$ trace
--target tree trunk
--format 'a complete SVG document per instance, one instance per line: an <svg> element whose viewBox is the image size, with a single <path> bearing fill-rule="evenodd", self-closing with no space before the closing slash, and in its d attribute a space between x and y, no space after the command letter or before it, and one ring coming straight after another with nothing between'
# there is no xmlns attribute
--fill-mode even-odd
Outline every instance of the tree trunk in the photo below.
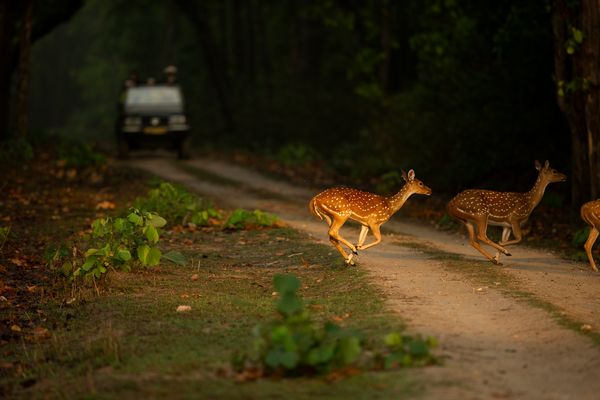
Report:
<svg viewBox="0 0 600 400"><path fill-rule="evenodd" d="M11 9L9 2L4 1L0 1L0 142L7 140L9 136L10 106L10 101L12 66L12 49L11 42L13 35Z"/></svg>
<svg viewBox="0 0 600 400"><path fill-rule="evenodd" d="M552 19L555 42L555 69L557 88L557 101L561 110L565 115L571 132L572 188L572 204L578 208L583 202L600 197L600 50L600 8L597 0L582 0L579 4L571 5L565 0L555 0ZM578 41L575 35L576 30L582 31L582 39ZM571 48L571 55L567 51L567 47Z"/></svg>
<svg viewBox="0 0 600 400"><path fill-rule="evenodd" d="M380 83L382 93L386 96L389 92L390 62L392 46L391 29L391 24L390 5L388 0L381 0L381 32L380 37L381 45L381 49L383 57L379 67Z"/></svg>
<svg viewBox="0 0 600 400"><path fill-rule="evenodd" d="M23 16L21 26L19 50L18 78L17 89L16 118L16 122L15 126L18 138L24 139L27 137L28 123L28 106L30 75L31 41L33 0L24 0L23 5Z"/></svg>
<svg viewBox="0 0 600 400"><path fill-rule="evenodd" d="M596 0L581 0L582 26L584 37L581 48L581 60L582 77L584 81L584 88L581 94L584 98L584 105L588 150L590 181L590 190L591 198L596 199L600 196L600 2Z"/></svg>

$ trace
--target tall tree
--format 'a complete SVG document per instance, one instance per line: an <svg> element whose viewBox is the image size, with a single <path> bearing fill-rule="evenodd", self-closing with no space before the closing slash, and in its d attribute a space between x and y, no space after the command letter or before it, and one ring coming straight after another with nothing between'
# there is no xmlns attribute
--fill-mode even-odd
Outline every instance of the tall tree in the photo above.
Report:
<svg viewBox="0 0 600 400"><path fill-rule="evenodd" d="M9 123L11 112L11 84L13 75L20 59L19 53L22 42L20 36L24 31L20 27L26 26L23 16L27 15L26 9L33 6L31 1L0 1L0 142L9 138ZM72 17L83 5L83 0L35 0L35 13L32 12L29 27L30 43L34 42L47 34L55 28Z"/></svg>
<svg viewBox="0 0 600 400"><path fill-rule="evenodd" d="M552 18L555 41L555 70L557 89L557 100L560 108L565 115L571 132L572 188L572 202L577 206L590 199L600 198L600 7L597 0L582 0L574 2L563 0L555 0Z"/></svg>
<svg viewBox="0 0 600 400"><path fill-rule="evenodd" d="M23 5L23 14L20 31L18 74L17 90L16 125L16 131L19 138L23 139L27 136L28 124L28 100L30 76L31 41L33 10L33 0L24 0Z"/></svg>

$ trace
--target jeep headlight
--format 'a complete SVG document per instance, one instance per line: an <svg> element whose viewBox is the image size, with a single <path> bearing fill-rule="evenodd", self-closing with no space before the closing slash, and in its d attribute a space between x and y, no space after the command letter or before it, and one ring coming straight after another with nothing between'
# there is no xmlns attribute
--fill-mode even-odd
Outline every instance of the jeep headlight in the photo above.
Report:
<svg viewBox="0 0 600 400"><path fill-rule="evenodd" d="M124 121L124 124L127 125L141 125L142 121L140 117L126 117Z"/></svg>
<svg viewBox="0 0 600 400"><path fill-rule="evenodd" d="M169 121L170 124L175 125L185 124L186 122L186 117L183 115L172 115L174 116L170 116Z"/></svg>

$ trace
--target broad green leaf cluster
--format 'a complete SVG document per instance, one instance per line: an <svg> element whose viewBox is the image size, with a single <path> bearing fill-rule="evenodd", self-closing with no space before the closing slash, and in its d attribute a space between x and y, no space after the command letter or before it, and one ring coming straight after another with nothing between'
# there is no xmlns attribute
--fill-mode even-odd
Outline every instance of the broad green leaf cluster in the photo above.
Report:
<svg viewBox="0 0 600 400"><path fill-rule="evenodd" d="M251 351L234 360L234 366L239 369L260 367L265 374L280 374L291 376L327 373L351 365L363 368L371 368L386 369L407 366L433 364L436 360L429 350L437 345L436 339L430 338L423 339L419 336L411 336L393 332L385 336L383 348L379 350L368 349L369 343L360 332L344 328L332 322L319 323L312 318L298 292L301 282L293 275L277 275L274 279L274 285L279 297L275 308L281 317L266 324L256 326L253 330L254 341Z"/></svg>
<svg viewBox="0 0 600 400"><path fill-rule="evenodd" d="M75 253L70 260L64 262L61 268L63 273L71 278L98 279L110 269L128 271L136 264L146 267L158 265L163 255L157 245L160 238L160 229L166 225L167 221L155 212L142 211L133 208L126 218L117 218L113 219L109 217L97 219L91 224L92 232L86 243L87 250L84 252L82 261ZM178 264L185 264L185 259L180 252L170 252L165 255L166 259ZM58 250L51 258L55 261L69 255L63 250Z"/></svg>
<svg viewBox="0 0 600 400"><path fill-rule="evenodd" d="M223 226L226 229L246 229L257 226L258 227L269 227L276 226L279 222L278 216L258 210L250 211L239 208L234 210L225 222Z"/></svg>
<svg viewBox="0 0 600 400"><path fill-rule="evenodd" d="M203 200L181 187L167 182L161 182L158 187L150 190L146 196L136 199L134 206L139 209L153 210L175 224L182 224L193 223L199 226L205 226L210 225L212 220L219 221L222 219L221 213L213 207L211 203Z"/></svg>

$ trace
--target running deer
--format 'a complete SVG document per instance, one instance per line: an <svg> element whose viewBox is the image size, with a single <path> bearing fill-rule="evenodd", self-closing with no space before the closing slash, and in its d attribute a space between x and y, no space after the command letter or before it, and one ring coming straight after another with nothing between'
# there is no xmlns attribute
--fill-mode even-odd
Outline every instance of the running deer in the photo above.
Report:
<svg viewBox="0 0 600 400"><path fill-rule="evenodd" d="M591 266L594 271L598 272L598 269L592 255L592 248L599 234L600 222L600 199L583 204L581 208L581 216L584 221L591 226L588 238L584 246L586 252Z"/></svg>
<svg viewBox="0 0 600 400"><path fill-rule="evenodd" d="M407 174L402 170L402 176L406 183L396 195L386 197L350 188L333 188L326 190L312 198L309 204L310 211L321 220L325 219L329 227L329 239L341 254L347 264L354 265L353 256L358 254L358 250L364 250L376 245L381 242L380 226L388 221L392 215L400 209L411 195L416 194L431 195L431 189L423 184L420 180L415 179L415 172L411 169ZM353 245L339 234L340 229L349 218L362 224L357 245ZM371 244L363 245L370 228L375 239ZM340 243L344 244L353 252L349 255L345 252Z"/></svg>
<svg viewBox="0 0 600 400"><path fill-rule="evenodd" d="M511 254L503 247L521 242L522 237L521 226L526 222L533 210L541 200L548 184L554 182L564 182L567 176L551 168L547 159L543 167L536 159L535 166L539 172L536 182L531 190L523 193L511 192L501 192L486 190L465 190L454 197L448 204L448 210L449 214L463 222L467 228L470 240L470 244L494 264L501 265L498 261L501 253L511 257ZM499 226L503 228L501 241L497 244L487 237L487 225ZM484 250L479 242L486 243L498 251L494 257ZM514 240L510 240L511 229L514 236Z"/></svg>

